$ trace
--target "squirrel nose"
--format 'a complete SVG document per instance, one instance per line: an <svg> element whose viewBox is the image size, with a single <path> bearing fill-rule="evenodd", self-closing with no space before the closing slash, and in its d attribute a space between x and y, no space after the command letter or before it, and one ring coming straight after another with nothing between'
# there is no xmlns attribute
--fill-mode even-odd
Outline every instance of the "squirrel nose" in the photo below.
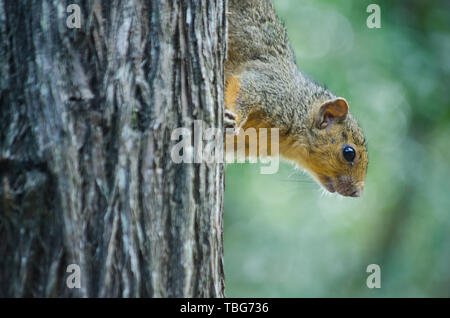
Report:
<svg viewBox="0 0 450 318"><path fill-rule="evenodd" d="M354 197L360 197L361 194L360 191L356 190L358 191L355 191L349 196Z"/></svg>
<svg viewBox="0 0 450 318"><path fill-rule="evenodd" d="M357 186L354 188L356 188L355 191L350 194L351 197L360 197L362 192L364 188L364 182L362 181L363 182L358 182Z"/></svg>

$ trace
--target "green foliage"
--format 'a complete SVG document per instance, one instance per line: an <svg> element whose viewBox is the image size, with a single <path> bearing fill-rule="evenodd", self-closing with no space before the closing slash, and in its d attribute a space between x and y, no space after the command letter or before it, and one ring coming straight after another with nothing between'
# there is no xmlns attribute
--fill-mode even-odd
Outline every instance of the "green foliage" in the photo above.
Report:
<svg viewBox="0 0 450 318"><path fill-rule="evenodd" d="M225 267L227 282L227 296L234 297L347 297L426 297L431 296L450 297L450 98L450 1L377 1L381 8L382 29L368 29L366 7L373 1L274 0L278 14L285 23L300 69L338 95L348 99L351 112L363 127L368 141L370 162L363 197L356 199L326 194L308 176L284 163L276 175L259 175L259 165L231 165L227 166L225 201ZM381 265L381 289L369 289L366 285L366 266L373 263Z"/></svg>

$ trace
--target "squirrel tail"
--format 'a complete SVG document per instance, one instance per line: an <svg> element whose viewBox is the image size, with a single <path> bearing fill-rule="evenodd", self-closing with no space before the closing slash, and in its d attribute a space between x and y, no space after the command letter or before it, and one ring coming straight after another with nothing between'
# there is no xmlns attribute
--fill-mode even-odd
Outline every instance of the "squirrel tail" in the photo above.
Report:
<svg viewBox="0 0 450 318"><path fill-rule="evenodd" d="M292 54L287 39L286 31L276 14L271 0L229 0L228 11L228 41L229 45L228 54L228 70L234 70L244 63L257 59L265 59L273 57L276 59L287 57L291 58Z"/></svg>

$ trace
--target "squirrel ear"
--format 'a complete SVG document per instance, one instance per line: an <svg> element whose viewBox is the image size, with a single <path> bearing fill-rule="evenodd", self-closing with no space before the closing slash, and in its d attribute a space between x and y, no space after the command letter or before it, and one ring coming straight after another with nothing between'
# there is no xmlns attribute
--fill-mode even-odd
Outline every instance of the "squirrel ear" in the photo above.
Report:
<svg viewBox="0 0 450 318"><path fill-rule="evenodd" d="M325 102L320 108L317 115L316 120L316 124L317 128L322 129L326 128L330 124L334 121L340 121L344 120L347 116L348 112L348 105L345 99L341 98L336 98L336 99Z"/></svg>

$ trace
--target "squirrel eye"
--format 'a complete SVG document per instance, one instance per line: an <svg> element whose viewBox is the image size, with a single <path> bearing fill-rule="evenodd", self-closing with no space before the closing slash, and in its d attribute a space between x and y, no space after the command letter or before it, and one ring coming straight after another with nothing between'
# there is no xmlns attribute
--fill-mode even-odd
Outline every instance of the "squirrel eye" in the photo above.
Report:
<svg viewBox="0 0 450 318"><path fill-rule="evenodd" d="M356 153L355 149L349 146L345 146L342 151L344 159L349 162L352 162L354 159L356 155Z"/></svg>

